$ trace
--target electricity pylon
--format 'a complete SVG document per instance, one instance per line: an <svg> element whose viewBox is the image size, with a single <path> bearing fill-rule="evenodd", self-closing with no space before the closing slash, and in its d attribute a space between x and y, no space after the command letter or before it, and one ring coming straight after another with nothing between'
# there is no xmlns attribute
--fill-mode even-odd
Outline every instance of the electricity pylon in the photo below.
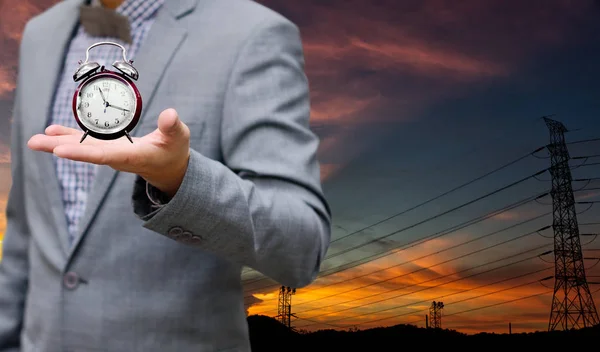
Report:
<svg viewBox="0 0 600 352"><path fill-rule="evenodd" d="M291 318L293 315L291 312L291 296L296 293L296 288L284 287L286 286L281 286L279 294L278 307L278 314L277 318L281 323L291 329Z"/></svg>
<svg viewBox="0 0 600 352"><path fill-rule="evenodd" d="M548 328L549 331L574 329L594 326L600 322L586 278L572 186L572 177L569 164L570 157L565 140L564 133L568 131L564 125L557 121L544 117L545 122L550 132L550 143L547 147L550 153L551 163L550 171L552 180L551 194L553 201L553 225L554 235L555 277L554 291Z"/></svg>
<svg viewBox="0 0 600 352"><path fill-rule="evenodd" d="M434 328L441 328L442 326L441 322L442 314L442 310L444 306L443 302L439 302L433 301L430 307L430 319L429 317L431 327Z"/></svg>

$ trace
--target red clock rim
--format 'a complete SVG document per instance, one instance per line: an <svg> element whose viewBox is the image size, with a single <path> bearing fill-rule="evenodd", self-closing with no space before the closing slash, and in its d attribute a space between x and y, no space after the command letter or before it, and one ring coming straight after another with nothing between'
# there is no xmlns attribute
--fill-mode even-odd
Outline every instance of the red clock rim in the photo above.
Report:
<svg viewBox="0 0 600 352"><path fill-rule="evenodd" d="M82 130L87 131L90 136L100 139L113 139L118 136L122 136L126 130L129 134L135 127L139 121L142 109L142 100L140 92L134 83L127 77L120 73L104 69L97 73L91 75L81 82L78 87L77 87L73 96L72 105L73 113L76 121ZM91 130L84 125L77 112L77 98L82 88L93 81L105 77L110 77L118 80L129 86L134 92L136 100L136 108L133 115L132 121L123 129L117 132L109 133L99 133Z"/></svg>

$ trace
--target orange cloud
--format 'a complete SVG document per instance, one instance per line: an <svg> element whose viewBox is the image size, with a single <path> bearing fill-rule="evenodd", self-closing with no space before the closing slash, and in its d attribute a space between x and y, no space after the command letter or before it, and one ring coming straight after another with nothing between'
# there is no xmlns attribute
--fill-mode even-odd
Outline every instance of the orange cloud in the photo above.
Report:
<svg viewBox="0 0 600 352"><path fill-rule="evenodd" d="M576 201L585 201L594 198L598 198L596 197L600 196L600 191L590 190L591 191L583 192L579 193L576 198Z"/></svg>
<svg viewBox="0 0 600 352"><path fill-rule="evenodd" d="M321 163L320 166L320 173L321 181L324 182L328 180L331 177L339 170L340 166L339 164L325 163Z"/></svg>
<svg viewBox="0 0 600 352"><path fill-rule="evenodd" d="M316 62L335 61L349 65L362 65L372 70L389 69L393 71L402 71L406 66L415 71L428 75L461 74L455 77L476 76L489 76L506 75L506 69L499 64L478 60L456 52L433 48L424 42L399 43L394 41L367 41L359 37L349 37L343 39L344 44L324 43L316 43L308 41L304 46L307 58ZM313 74L330 75L335 71L324 69L316 68L308 72ZM345 61L352 57L351 64Z"/></svg>
<svg viewBox="0 0 600 352"><path fill-rule="evenodd" d="M3 36L12 40L20 41L23 29L27 21L33 16L40 12L41 8L44 8L52 3L57 1L41 1L45 3L39 5L40 1L31 1L17 1L9 2L7 1L0 3L0 30Z"/></svg>
<svg viewBox="0 0 600 352"><path fill-rule="evenodd" d="M3 187L0 187L0 240L2 239L4 234L6 230L6 208L8 197L8 193L10 189L12 183L10 166L6 164L0 164L0 183Z"/></svg>
<svg viewBox="0 0 600 352"><path fill-rule="evenodd" d="M381 326L409 323L423 325L423 315L427 314L431 300L443 301L445 305L444 311L446 323L444 327L455 328L452 324L452 320L460 317L464 314L490 316L497 319L509 316L521 316L521 322L523 314L547 313L550 304L531 305L531 299L521 301L522 298L548 291L537 283L535 276L526 280L513 280L509 283L485 287L481 285L466 285L467 289L450 285L414 295L408 294L401 297L389 296L381 296L376 300L365 300L359 305L353 302L356 308L348 309L347 305L342 305L319 311L308 318L301 308L296 308L297 315L310 320L350 327L358 324L362 329ZM324 325L299 323L297 327L311 330L322 328ZM473 331L486 330L479 322L476 327L470 326ZM505 306L504 302L514 301ZM369 301L377 304L369 306ZM481 308L486 308L485 312L480 312Z"/></svg>
<svg viewBox="0 0 600 352"><path fill-rule="evenodd" d="M8 71L9 70L5 67L0 66L0 99L9 97L8 96L12 93L15 88L15 78L13 73Z"/></svg>
<svg viewBox="0 0 600 352"><path fill-rule="evenodd" d="M311 109L311 122L315 122L317 123L325 121L339 120L357 113L363 111L373 104L379 103L380 96L375 96L349 99L343 96L330 96L324 99L319 99L315 97L319 92L315 92L312 97L313 101Z"/></svg>
<svg viewBox="0 0 600 352"><path fill-rule="evenodd" d="M0 241L1 241L3 237L6 230L6 211L7 199L7 195L2 195L2 198L0 198Z"/></svg>
<svg viewBox="0 0 600 352"><path fill-rule="evenodd" d="M23 0L19 1L6 1L0 2L0 99L5 99L10 97L15 87L15 75L17 67L18 57L18 48L22 33L26 23L30 18L38 14L43 10L58 2L57 0Z"/></svg>
<svg viewBox="0 0 600 352"><path fill-rule="evenodd" d="M42 9L57 1L45 1L8 1L0 2L0 37L3 37L0 41L0 99L9 97L15 87L15 75L18 58L18 47L25 24L31 17L39 13Z"/></svg>
<svg viewBox="0 0 600 352"><path fill-rule="evenodd" d="M437 255L430 258L408 261L406 265L392 266L394 262L398 262L397 258L385 257L353 269L318 279L316 283L305 289L299 290L293 298L295 311L298 316L306 319L350 326L354 324L369 325L371 320L376 320L372 326L405 323L413 317L411 311L425 309L424 304L442 296L448 296L445 302L454 302L465 299L465 303L456 304L459 308L470 309L474 304L478 306L522 296L529 285L512 288L520 283L538 279L544 276L544 271L551 268L542 266L535 270L535 262L519 263L519 257L497 262L506 254L494 255L483 253L481 261L475 260L478 264L495 263L481 269L471 270L452 262L444 262L444 259L459 258L456 254L451 256ZM277 302L277 292L275 288L270 294L255 295L262 302L248 308L249 314L276 314ZM431 241L430 249L448 247L450 242L445 240ZM477 295L484 295L471 303L468 298ZM518 264L503 269L503 264L514 263ZM527 277L518 278L518 273L529 273ZM437 263L442 263L436 272L433 268ZM309 329L323 328L317 325ZM541 288L537 282L535 288ZM386 321L379 322L384 317Z"/></svg>
<svg viewBox="0 0 600 352"><path fill-rule="evenodd" d="M11 160L10 150L8 146L0 142L0 164L10 164Z"/></svg>
<svg viewBox="0 0 600 352"><path fill-rule="evenodd" d="M310 330L330 327L337 324L346 327L358 325L362 328L391 325L416 321L421 322L431 300L442 300L450 304L447 311L459 312L524 296L530 286L534 289L545 289L537 283L538 279L552 274L551 267L538 260L536 256L550 247L551 243L529 232L515 229L508 233L483 226L484 232L479 228L472 228L430 240L366 263L350 269L319 278L315 283L297 292L293 299L293 310L300 318L323 322L319 325L298 320L297 327ZM277 311L277 287L267 294L255 295L260 301L249 303L248 314L276 315ZM538 314L540 310L532 308L519 310L502 310L494 314L490 321L471 327L471 331L494 331L505 327L499 321L511 315L519 316L525 313ZM541 323L532 320L527 323L531 330L539 328ZM342 263L325 265L324 272ZM396 242L389 240L389 249L397 246ZM509 307L518 307L518 303L509 303ZM524 273L529 273L527 277L517 277ZM525 286L517 286L523 283L529 284ZM522 324L521 329L529 328ZM460 313L454 319L459 319Z"/></svg>
<svg viewBox="0 0 600 352"><path fill-rule="evenodd" d="M534 207L520 207L519 210L510 210L499 213L491 217L491 219L501 221L509 221L520 220L524 221L535 218L544 214L541 210L548 210L544 208L540 208L538 204L534 203ZM551 203L543 203L547 205L551 205Z"/></svg>
<svg viewBox="0 0 600 352"><path fill-rule="evenodd" d="M376 68L389 68L393 69L399 65L409 65L416 71L426 74L430 74L439 75L445 72L455 72L463 76L494 76L506 74L506 69L500 65L495 63L481 61L456 52L449 52L429 47L424 43L416 43L412 45L400 45L393 43L379 43L367 42L358 38L352 38L352 44L357 48L367 51L369 56L376 57L379 61L373 60Z"/></svg>
<svg viewBox="0 0 600 352"><path fill-rule="evenodd" d="M492 218L496 220L516 220L521 218L522 216L520 212L516 211L505 211L507 212L500 213L496 215L495 214Z"/></svg>

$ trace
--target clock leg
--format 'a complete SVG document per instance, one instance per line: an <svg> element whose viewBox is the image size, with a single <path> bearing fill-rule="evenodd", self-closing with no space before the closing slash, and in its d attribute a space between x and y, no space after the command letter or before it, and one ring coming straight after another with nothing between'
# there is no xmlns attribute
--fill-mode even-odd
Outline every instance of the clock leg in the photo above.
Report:
<svg viewBox="0 0 600 352"><path fill-rule="evenodd" d="M131 143L133 143L133 141L130 135L127 131L124 131L125 136L126 136Z"/></svg>
<svg viewBox="0 0 600 352"><path fill-rule="evenodd" d="M81 144L87 136L89 131L87 130L86 130L80 141Z"/></svg>

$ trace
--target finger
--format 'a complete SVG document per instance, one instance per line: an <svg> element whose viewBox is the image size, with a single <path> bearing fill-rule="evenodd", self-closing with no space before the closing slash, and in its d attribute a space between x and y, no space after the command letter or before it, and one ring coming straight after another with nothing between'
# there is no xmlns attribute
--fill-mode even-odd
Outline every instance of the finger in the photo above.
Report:
<svg viewBox="0 0 600 352"><path fill-rule="evenodd" d="M52 152L54 148L60 145L71 144L79 144L80 137L76 135L72 135L50 136L42 134L36 134L30 138L27 144L29 148L33 150L38 151Z"/></svg>
<svg viewBox="0 0 600 352"><path fill-rule="evenodd" d="M169 138L185 138L189 131L188 127L180 120L177 113L175 109L170 108L161 112L158 119L158 128L162 134Z"/></svg>
<svg viewBox="0 0 600 352"><path fill-rule="evenodd" d="M87 145L65 144L57 145L52 151L56 156L67 159L92 163L97 164L103 164L104 160L105 160L104 153L101 146L91 145Z"/></svg>
<svg viewBox="0 0 600 352"><path fill-rule="evenodd" d="M83 132L79 130L61 125L54 124L49 126L45 129L46 136L47 135L53 136L64 135L76 135L80 136L84 133Z"/></svg>
<svg viewBox="0 0 600 352"><path fill-rule="evenodd" d="M136 169L138 161L142 159L138 155L140 151L132 145L122 144L105 143L97 145L73 144L65 144L57 146L53 151L56 156L72 160L104 165L109 165L114 168L121 169L125 167L132 170Z"/></svg>

